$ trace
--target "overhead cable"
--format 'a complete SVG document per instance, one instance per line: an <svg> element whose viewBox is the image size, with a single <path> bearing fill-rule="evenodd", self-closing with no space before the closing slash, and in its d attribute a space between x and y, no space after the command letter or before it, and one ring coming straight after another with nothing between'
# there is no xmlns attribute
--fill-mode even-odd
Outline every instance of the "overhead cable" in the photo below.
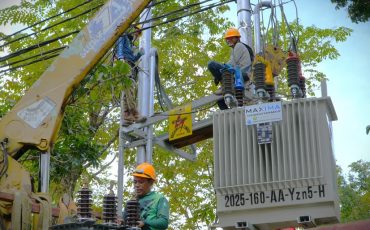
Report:
<svg viewBox="0 0 370 230"><path fill-rule="evenodd" d="M0 68L6 67L7 66L11 66L15 64L19 64L18 63L26 61L37 57L52 53L60 51L67 47L68 46L64 46L54 49L52 49L42 53L28 57L24 59L12 62L10 62L6 64L0 66Z"/></svg>
<svg viewBox="0 0 370 230"><path fill-rule="evenodd" d="M206 6L208 7L205 7L199 10L185 14L181 16L167 20L167 21L155 24L155 25L144 27L141 29L140 29L141 31L152 28L166 24L170 22L176 21L185 17L186 17L202 12L219 6L232 2L234 2L234 0L228 0L226 1L221 2L217 3L213 3ZM133 31L132 33L134 33Z"/></svg>
<svg viewBox="0 0 370 230"><path fill-rule="evenodd" d="M11 44L15 42L23 39L34 35L47 30L64 23L76 18L84 15L103 6L103 4L100 4L79 14L56 23L49 26L40 30L40 31L29 34L23 36L12 40L0 46L0 48L2 48Z"/></svg>
<svg viewBox="0 0 370 230"><path fill-rule="evenodd" d="M17 69L30 65L36 63L47 60L53 58L60 55L58 54L60 53L56 54L55 54L47 56L43 56L42 58L38 59L35 60L21 65L15 66L11 68L5 70L1 70L0 73L3 73L16 70Z"/></svg>
<svg viewBox="0 0 370 230"><path fill-rule="evenodd" d="M222 5L227 4L234 1L235 0L227 0L227 1L215 3L207 5L207 7L204 7L196 11L174 18L171 19L164 22L158 23L154 25L145 27L139 30L144 30L152 28L166 24L170 22L176 21L189 16L208 10ZM39 45L35 45L22 50L21 50L6 56L0 58L0 62L24 53L28 52L28 49L31 48L31 50L35 49L39 47ZM66 35L64 35L64 36L49 40L44 42L45 43L50 44L48 43L54 42L59 39L66 37ZM68 36L75 33L77 33L80 31L75 31L67 35L69 35ZM44 45L46 45L47 44L42 44ZM40 43L41 46L42 43Z"/></svg>
<svg viewBox="0 0 370 230"><path fill-rule="evenodd" d="M11 58L15 57L19 55L30 51L41 47L57 41L72 35L78 33L79 31L77 30L63 35L56 38L51 39L26 48L15 52L5 56L1 57L0 58L0 62L2 62L10 58Z"/></svg>
<svg viewBox="0 0 370 230"><path fill-rule="evenodd" d="M190 9L192 7L197 6L210 1L214 1L212 0L204 0L204 1L187 5L186 6L181 8L159 16L151 18L151 19L139 22L139 23L134 24L134 26L140 24L142 24L153 21L169 16L170 16L178 12L181 12L187 10L185 9Z"/></svg>
<svg viewBox="0 0 370 230"><path fill-rule="evenodd" d="M86 0L85 2L67 10L61 13L52 16L41 21L35 23L29 26L4 37L0 39L0 41L6 40L7 39L26 30L34 27L40 24L62 15L80 7L84 5L93 1L94 0ZM58 25L83 15L104 5L105 4L100 4L95 7L91 8L80 14L73 17L67 19L51 26L45 28L40 31L44 31ZM36 32L16 39L9 42L0 46L0 48L1 48L14 42L27 37L34 35ZM146 8L151 7L167 2L169 0L163 0L151 4L151 5Z"/></svg>
<svg viewBox="0 0 370 230"><path fill-rule="evenodd" d="M147 7L153 7L160 4L167 2L169 0L164 0L160 1L156 2L158 1L152 1L152 3Z"/></svg>
<svg viewBox="0 0 370 230"><path fill-rule="evenodd" d="M74 10L84 5L93 1L94 0L86 0L86 1L67 10L58 14L52 16L41 21L35 23L27 27L15 32L12 34L6 36L0 39L0 41L2 41L6 39L24 31L42 23L47 21L64 14Z"/></svg>

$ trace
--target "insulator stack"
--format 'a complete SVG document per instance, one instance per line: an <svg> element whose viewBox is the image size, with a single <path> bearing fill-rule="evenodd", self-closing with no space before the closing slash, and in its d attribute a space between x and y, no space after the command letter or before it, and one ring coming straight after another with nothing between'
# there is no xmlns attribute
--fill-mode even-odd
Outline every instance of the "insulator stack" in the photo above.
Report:
<svg viewBox="0 0 370 230"><path fill-rule="evenodd" d="M302 92L302 98L305 98L306 96L306 90L305 79L302 75L299 79L299 86Z"/></svg>
<svg viewBox="0 0 370 230"><path fill-rule="evenodd" d="M244 94L244 90L236 89L235 90L235 95L238 105L238 107L242 107L244 103L243 98Z"/></svg>
<svg viewBox="0 0 370 230"><path fill-rule="evenodd" d="M141 220L140 219L140 205L138 201L134 199L132 200L127 201L125 211L126 209L127 214L126 223L126 225L130 227L134 227L137 226L137 221Z"/></svg>
<svg viewBox="0 0 370 230"><path fill-rule="evenodd" d="M117 215L117 197L113 194L108 194L104 196L103 201L103 219L104 223L115 223Z"/></svg>
<svg viewBox="0 0 370 230"><path fill-rule="evenodd" d="M78 197L77 204L77 214L82 218L92 218L92 210L91 205L92 207L92 201L91 196L92 192L87 186L85 187L84 187L79 191L77 197Z"/></svg>
<svg viewBox="0 0 370 230"><path fill-rule="evenodd" d="M256 90L263 89L265 89L265 71L266 67L264 63L259 62L255 64L253 68L254 68L253 75L254 75L254 79Z"/></svg>
<svg viewBox="0 0 370 230"><path fill-rule="evenodd" d="M288 86L290 87L293 85L299 86L299 60L297 56L295 55L292 56L288 57L286 61L287 65L288 81Z"/></svg>
<svg viewBox="0 0 370 230"><path fill-rule="evenodd" d="M254 80L255 82L256 90L261 89L265 89L265 68L266 68L265 64L259 62L254 65L254 70L253 75L254 73Z"/></svg>
<svg viewBox="0 0 370 230"><path fill-rule="evenodd" d="M266 90L272 100L273 99L275 98L275 89L274 85L266 85Z"/></svg>
<svg viewBox="0 0 370 230"><path fill-rule="evenodd" d="M222 79L223 95L229 94L234 95L235 91L234 90L234 74L233 74L228 71L224 71L222 75Z"/></svg>

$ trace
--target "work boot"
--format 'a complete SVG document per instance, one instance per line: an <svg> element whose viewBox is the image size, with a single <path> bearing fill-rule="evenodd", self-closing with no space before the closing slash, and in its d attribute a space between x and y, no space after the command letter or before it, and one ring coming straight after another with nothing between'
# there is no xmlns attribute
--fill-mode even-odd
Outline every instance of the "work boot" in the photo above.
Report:
<svg viewBox="0 0 370 230"><path fill-rule="evenodd" d="M123 122L123 126L128 126L134 123L135 118L132 113L131 114L129 110L126 111L124 111Z"/></svg>
<svg viewBox="0 0 370 230"><path fill-rule="evenodd" d="M122 125L122 126L126 126L125 127L132 125L130 124L133 124L133 122L129 120L123 120Z"/></svg>
<svg viewBox="0 0 370 230"><path fill-rule="evenodd" d="M144 116L140 116L139 111L138 113L137 109L135 109L131 110L131 112L132 116L133 114L134 122L139 123L145 122L146 121L146 117Z"/></svg>

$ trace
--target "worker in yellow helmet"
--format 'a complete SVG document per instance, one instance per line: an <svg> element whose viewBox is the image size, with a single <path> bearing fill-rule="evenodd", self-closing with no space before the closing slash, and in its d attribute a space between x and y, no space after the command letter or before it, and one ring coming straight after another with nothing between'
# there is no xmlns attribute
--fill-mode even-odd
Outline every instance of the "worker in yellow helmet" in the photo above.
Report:
<svg viewBox="0 0 370 230"><path fill-rule="evenodd" d="M131 33L124 33L118 40L116 44L115 57L117 59L128 63L131 67L131 74L130 78L131 82L131 86L124 90L125 95L124 100L124 125L129 125L135 122L144 122L147 118L140 116L140 115L137 109L137 100L136 96L137 92L138 70L138 63L142 55L144 55L144 50L142 49L138 50L135 45L135 41L140 37L142 33L142 29L140 25L135 25L134 28L135 30Z"/></svg>
<svg viewBox="0 0 370 230"><path fill-rule="evenodd" d="M241 43L240 39L241 37L240 32L235 28L229 28L226 32L224 36L227 45L232 48L231 54L228 62L226 63L234 67L239 67L243 76L244 82L249 81L249 74L251 67L252 62L252 58L246 44ZM224 65L218 62L214 61L210 61L208 64L208 69L212 74L214 78L214 82L217 86L222 80L222 75L221 71L224 67ZM227 109L228 108L223 99L218 101L218 105L221 110ZM217 95L221 95L222 91L220 87L215 93Z"/></svg>
<svg viewBox="0 0 370 230"><path fill-rule="evenodd" d="M156 175L154 167L150 164L145 162L137 166L133 174L132 173L133 178L135 193L140 205L140 221L137 222L137 227L139 227L143 230L160 230L168 228L169 218L169 204L167 199L161 193L151 190L156 180ZM124 211L124 220L127 215Z"/></svg>

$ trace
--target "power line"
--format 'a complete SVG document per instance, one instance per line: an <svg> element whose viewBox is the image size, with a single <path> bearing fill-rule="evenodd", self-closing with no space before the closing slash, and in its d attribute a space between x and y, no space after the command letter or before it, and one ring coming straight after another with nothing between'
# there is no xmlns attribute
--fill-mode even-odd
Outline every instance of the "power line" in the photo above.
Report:
<svg viewBox="0 0 370 230"><path fill-rule="evenodd" d="M160 1L156 2L158 1L152 1L152 4L147 7L150 7L148 8L153 7L160 4L167 2L169 0L164 0Z"/></svg>
<svg viewBox="0 0 370 230"><path fill-rule="evenodd" d="M54 54L52 55L46 56L40 59L37 59L33 61L20 65L4 70L0 71L0 73L3 73L16 70L17 69L30 65L36 63L47 60L53 58L57 56L59 56L59 52L58 54Z"/></svg>
<svg viewBox="0 0 370 230"><path fill-rule="evenodd" d="M154 17L148 20L142 21L138 23L134 24L134 26L138 24L142 24L156 20L158 20L165 17L170 16L178 12L181 12L192 7L194 7L213 0L204 0L204 1L187 5L186 6L176 10L170 12L160 16Z"/></svg>
<svg viewBox="0 0 370 230"><path fill-rule="evenodd" d="M51 53L57 52L61 50L62 50L68 46L63 46L58 48L50 50L49 50L40 54L35 55L28 57L24 59L13 62L8 63L1 66L0 67L1 68L8 66L9 66L20 63L21 62L23 62L37 57L45 55Z"/></svg>
<svg viewBox="0 0 370 230"><path fill-rule="evenodd" d="M152 28L166 24L170 22L176 21L183 18L211 9L234 1L235 0L227 0L229 1L220 2L207 5L207 7L203 7L202 9L174 18L171 19L166 21L167 22L158 23L154 25L143 28L139 30L145 30L151 28ZM75 31L71 33L42 43L40 43L40 46L39 45L35 45L11 54L4 57L0 58L0 62L8 59L23 53L28 52L28 49L31 48L31 50L38 48L38 47L46 45L50 43L75 33L77 33L80 31ZM33 64L40 61L44 61L41 59L37 59L36 62L31 62L26 64L19 67L16 68L18 68ZM5 71L11 71L15 69L13 68L9 69ZM47 44L43 44L43 43L47 43ZM50 56L48 59L51 58Z"/></svg>
<svg viewBox="0 0 370 230"><path fill-rule="evenodd" d="M67 10L59 14L55 15L43 20L33 24L14 33L6 36L0 39L0 41L2 41L11 37L19 33L36 26L42 23L69 12L82 6L93 1L94 0L86 0L85 2ZM87 10L80 14L62 21L51 26L45 28L40 31L44 31L53 27L61 24L70 20L74 19L100 7L104 5L105 4L99 4L97 6ZM37 33L36 32L31 34L30 34L13 40L2 45L0 47L1 48L10 44L14 42L33 35ZM161 0L163 1L156 2L147 7L148 8L167 2L169 0Z"/></svg>
<svg viewBox="0 0 370 230"><path fill-rule="evenodd" d="M57 41L59 40L67 37L77 33L80 32L77 30L63 35L56 38L51 39L29 47L20 50L5 56L1 57L0 58L0 62L2 62L19 55L30 51L41 47Z"/></svg>
<svg viewBox="0 0 370 230"><path fill-rule="evenodd" d="M92 11L97 9L101 7L104 4L99 4L101 5L96 6L81 13L77 15L66 19L62 21L56 23L43 29L42 29L38 32L36 32L23 36L10 41L0 46L0 48L2 48L11 44L15 42L23 39L34 35L47 30L64 23L76 18L84 15L91 12Z"/></svg>
<svg viewBox="0 0 370 230"><path fill-rule="evenodd" d="M189 13L175 18L173 18L164 22L158 23L154 25L146 27L145 27L139 30L144 30L152 28L166 24L170 22L176 21L185 17L186 17L202 12L213 8L216 7L232 2L234 2L234 0L228 0L226 1L217 3L213 3L206 6L208 7L205 7L199 10L192 12Z"/></svg>
<svg viewBox="0 0 370 230"><path fill-rule="evenodd" d="M94 0L86 0L85 2L80 4L65 11L58 14L52 16L41 21L35 23L27 27L15 32L12 34L6 36L0 39L0 41L2 41L11 37L17 34L33 27L47 21L64 14L74 10L84 5L93 1Z"/></svg>

